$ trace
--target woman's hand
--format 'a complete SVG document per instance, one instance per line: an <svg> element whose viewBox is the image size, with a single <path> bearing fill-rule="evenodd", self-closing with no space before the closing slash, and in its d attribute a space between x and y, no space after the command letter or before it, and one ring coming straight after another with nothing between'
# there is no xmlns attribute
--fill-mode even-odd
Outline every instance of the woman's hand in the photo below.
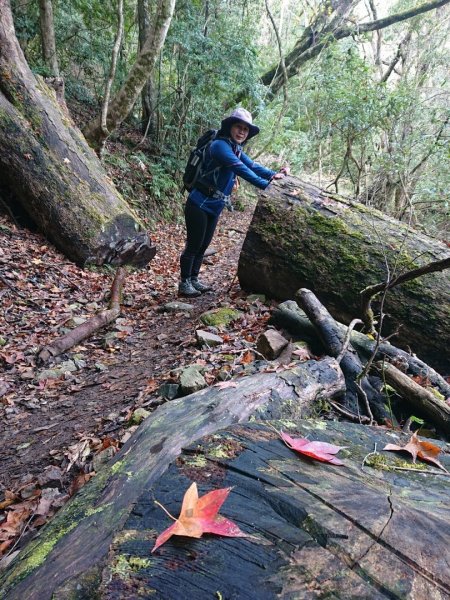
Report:
<svg viewBox="0 0 450 600"><path fill-rule="evenodd" d="M281 168L280 171L273 176L273 179L277 180L282 178L290 174L290 168L287 166L285 166Z"/></svg>

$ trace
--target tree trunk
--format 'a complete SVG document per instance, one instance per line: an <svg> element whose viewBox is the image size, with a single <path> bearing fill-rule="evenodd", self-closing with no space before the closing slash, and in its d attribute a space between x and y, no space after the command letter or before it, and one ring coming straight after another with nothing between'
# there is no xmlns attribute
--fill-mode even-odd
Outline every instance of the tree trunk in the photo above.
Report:
<svg viewBox="0 0 450 600"><path fill-rule="evenodd" d="M122 529L136 502L143 492L147 497L149 487L155 483L184 448L205 436L209 436L233 424L246 422L253 413L259 419L276 419L299 420L308 410L309 406L317 396L332 397L343 392L345 382L335 359L328 358L321 361L310 361L282 374L266 373L236 380L236 386L223 389L212 387L164 405L148 418L110 464L77 494L35 541L28 546L0 583L9 600L44 600L54 598L94 598L92 587L97 591L99 573L108 554L115 534Z"/></svg>
<svg viewBox="0 0 450 600"><path fill-rule="evenodd" d="M114 131L130 113L143 88L153 71L159 52L163 46L172 17L175 5L175 0L159 0L153 23L148 36L124 84L110 104L107 117L107 128L109 132ZM93 147L100 147L105 137L105 133L101 126L101 119L99 115L84 128L83 133Z"/></svg>
<svg viewBox="0 0 450 600"><path fill-rule="evenodd" d="M143 88L141 94L142 112L142 133L152 137L156 133L157 129L156 107L157 101L157 90L154 79L154 69ZM142 49L149 34L150 30L150 11L149 0L138 0L138 16L139 38L139 49Z"/></svg>
<svg viewBox="0 0 450 600"><path fill-rule="evenodd" d="M293 299L297 290L302 287L310 288L336 319L345 323L360 315L360 292L367 286L386 280L386 259L389 263L390 275L450 256L450 251L445 244L415 231L409 230L406 225L357 203L344 200L294 178L289 178L272 185L261 195L239 259L238 275L241 286L247 290L265 293L277 299ZM449 368L448 346L450 316L449 271L427 275L392 289L387 294L383 332L384 336L401 327L394 340L398 346L414 351L424 360L445 373Z"/></svg>
<svg viewBox="0 0 450 600"><path fill-rule="evenodd" d="M42 48L45 65L49 68L50 72L49 75L56 77L59 77L59 67L56 53L56 49L54 25L52 0L39 0L40 21Z"/></svg>
<svg viewBox="0 0 450 600"><path fill-rule="evenodd" d="M111 183L99 161L56 98L55 94L40 78L36 78L28 67L15 35L10 7L8 0L0 0L0 186L21 205L47 237L70 259L81 265L88 263L133 264L137 266L146 265L156 252L142 225Z"/></svg>

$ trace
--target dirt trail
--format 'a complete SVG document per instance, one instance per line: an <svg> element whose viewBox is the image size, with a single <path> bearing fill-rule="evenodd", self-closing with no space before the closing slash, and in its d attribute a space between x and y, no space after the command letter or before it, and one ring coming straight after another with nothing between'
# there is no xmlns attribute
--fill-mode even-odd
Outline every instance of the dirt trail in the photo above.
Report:
<svg viewBox="0 0 450 600"><path fill-rule="evenodd" d="M149 404L149 398L156 398L155 389L168 375L171 369L194 362L198 351L193 343L193 336L202 312L239 297L239 285L234 281L230 295L228 291L235 276L240 249L252 212L249 208L244 212L225 213L222 218L212 244L219 252L207 260L202 277L214 287L214 291L191 301L195 306L193 314L157 312L158 307L168 301L176 299L177 264L184 237L183 227L163 224L155 236L159 250L157 257L146 271L129 275L125 285L125 300L130 289L133 299L124 306L120 321L124 335L114 340L114 346L104 349L105 330L68 354L68 359L78 352L87 365L64 379L37 382L36 375L40 370L34 364L34 349L57 335L57 323L64 317L76 294L82 290L88 302L98 299L98 292L90 297L95 286L86 285L86 273L67 263L41 236L17 229L3 216L1 232L4 241L0 258L3 276L0 282L2 331L8 343L0 349L5 369L2 384L7 391L1 398L0 496L5 489L16 489L25 481L35 479L49 464L60 464L67 447L87 436L101 437L118 435L124 426L124 417L136 406ZM10 303L22 298L22 314L33 311L33 303L42 304L45 295L46 314L26 319L17 317ZM53 277L57 291L54 301L48 299L49 284L48 277ZM102 293L107 290L112 277L102 275L101 284ZM36 266L40 267L41 280L32 271ZM98 363L106 365L106 370L99 372ZM45 285L39 288L45 275ZM71 285L64 287L68 279Z"/></svg>

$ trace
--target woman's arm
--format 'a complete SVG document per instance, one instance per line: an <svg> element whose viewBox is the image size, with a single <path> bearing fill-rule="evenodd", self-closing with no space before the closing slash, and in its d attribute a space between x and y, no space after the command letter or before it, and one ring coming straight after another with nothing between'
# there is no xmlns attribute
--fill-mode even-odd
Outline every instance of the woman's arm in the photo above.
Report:
<svg viewBox="0 0 450 600"><path fill-rule="evenodd" d="M276 174L276 172L267 168L266 168L258 163L253 161L249 156L242 152L240 157L242 162L250 169L260 177L267 180L271 180Z"/></svg>
<svg viewBox="0 0 450 600"><path fill-rule="evenodd" d="M271 177L276 173L262 167L260 168L264 170L265 176L260 176L257 172L250 168L241 160L242 156L246 156L243 152L240 159L235 155L229 143L223 140L215 140L211 147L211 157L220 165L231 170L236 175L242 177L242 178L260 189L264 189L269 185ZM247 157L246 157L249 163L253 162Z"/></svg>

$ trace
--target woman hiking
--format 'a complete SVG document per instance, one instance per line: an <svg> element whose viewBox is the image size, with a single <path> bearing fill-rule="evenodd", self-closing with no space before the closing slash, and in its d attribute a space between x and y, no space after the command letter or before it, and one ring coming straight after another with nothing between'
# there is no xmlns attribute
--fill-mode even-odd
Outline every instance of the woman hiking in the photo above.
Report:
<svg viewBox="0 0 450 600"><path fill-rule="evenodd" d="M238 108L221 122L221 127L215 138L206 151L205 163L202 170L202 175L188 196L185 208L185 217L187 238L185 247L180 259L181 278L178 289L178 296L195 297L212 289L207 285L201 282L198 277L204 254L212 239L220 215L226 205L231 205L230 197L237 175L260 189L265 189L273 179L279 179L290 172L288 167L283 167L278 173L266 168L251 160L243 151L242 146L250 139L259 133L259 128L252 123L252 116L246 109Z"/></svg>

